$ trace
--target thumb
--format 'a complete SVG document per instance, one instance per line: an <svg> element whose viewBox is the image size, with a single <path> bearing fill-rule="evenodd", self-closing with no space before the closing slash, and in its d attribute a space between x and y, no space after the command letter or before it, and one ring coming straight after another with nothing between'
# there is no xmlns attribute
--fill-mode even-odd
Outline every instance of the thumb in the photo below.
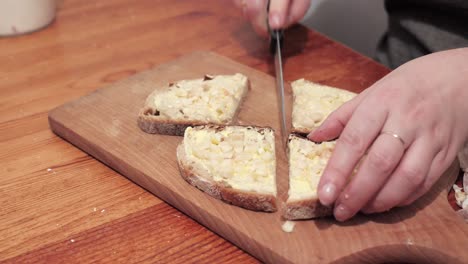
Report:
<svg viewBox="0 0 468 264"><path fill-rule="evenodd" d="M315 142L321 142L326 141L333 140L339 137L339 136L350 119L356 108L362 100L366 93L367 92L363 92L341 106L330 114L323 123L319 127L308 134L307 138Z"/></svg>

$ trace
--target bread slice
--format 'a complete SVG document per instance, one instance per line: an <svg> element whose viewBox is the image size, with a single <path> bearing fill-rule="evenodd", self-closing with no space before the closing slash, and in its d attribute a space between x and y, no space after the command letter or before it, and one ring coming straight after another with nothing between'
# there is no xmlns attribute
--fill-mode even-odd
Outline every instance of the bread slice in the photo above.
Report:
<svg viewBox="0 0 468 264"><path fill-rule="evenodd" d="M247 77L238 73L233 75L225 75L211 76L207 75L203 78L191 80L182 80L178 82L169 84L161 89L157 89L149 95L144 106L140 111L138 118L139 127L144 131L148 133L155 133L182 136L186 127L191 126L208 124L225 125L231 124L234 120L240 107L239 106L246 95L249 87Z"/></svg>
<svg viewBox="0 0 468 264"><path fill-rule="evenodd" d="M290 220L307 219L327 216L332 214L332 208L326 207L320 203L318 198L317 189L322 173L335 146L335 142L328 142L316 143L296 135L290 135L288 144L289 164L289 185L288 198L285 205L283 213L284 218Z"/></svg>
<svg viewBox="0 0 468 264"><path fill-rule="evenodd" d="M295 133L306 134L319 127L328 116L332 112L347 101L352 99L356 94L348 91L311 82L304 79L300 79L291 83L293 94L292 127L291 133Z"/></svg>
<svg viewBox="0 0 468 264"><path fill-rule="evenodd" d="M270 128L265 128L245 126L218 126L209 125L205 126L189 127L185 130L183 142L177 147L177 157L181 175L187 182L214 197L234 205L256 211L272 212L277 210L276 203L276 165L274 131Z"/></svg>

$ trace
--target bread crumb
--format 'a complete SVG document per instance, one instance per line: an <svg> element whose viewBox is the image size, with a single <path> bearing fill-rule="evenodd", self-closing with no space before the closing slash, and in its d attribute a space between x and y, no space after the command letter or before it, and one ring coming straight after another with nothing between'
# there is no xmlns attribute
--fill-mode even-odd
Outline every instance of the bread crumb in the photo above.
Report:
<svg viewBox="0 0 468 264"><path fill-rule="evenodd" d="M289 233L293 232L294 228L296 223L292 221L285 221L282 226L282 230L285 232Z"/></svg>
<svg viewBox="0 0 468 264"><path fill-rule="evenodd" d="M462 188L459 187L455 184L454 183L453 188L455 192L455 197L457 205L461 207L461 208L465 208L463 206L465 206L466 207L468 204L464 201L468 200L467 197L466 193L464 192Z"/></svg>
<svg viewBox="0 0 468 264"><path fill-rule="evenodd" d="M74 239L70 239L70 242L73 243L76 241Z"/></svg>
<svg viewBox="0 0 468 264"><path fill-rule="evenodd" d="M103 209L102 208L101 213L104 213L105 211L105 209Z"/></svg>
<svg viewBox="0 0 468 264"><path fill-rule="evenodd" d="M406 245L413 245L414 243L414 242L411 238L407 238L406 243Z"/></svg>
<svg viewBox="0 0 468 264"><path fill-rule="evenodd" d="M49 172L53 170L50 168L47 169L48 173Z"/></svg>
<svg viewBox="0 0 468 264"><path fill-rule="evenodd" d="M93 212L96 212L97 210L97 208L95 206L93 209Z"/></svg>

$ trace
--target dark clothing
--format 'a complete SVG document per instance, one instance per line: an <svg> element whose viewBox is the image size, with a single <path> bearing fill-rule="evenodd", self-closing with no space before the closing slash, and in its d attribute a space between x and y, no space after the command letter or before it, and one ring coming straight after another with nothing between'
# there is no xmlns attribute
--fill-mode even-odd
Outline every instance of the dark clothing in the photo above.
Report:
<svg viewBox="0 0 468 264"><path fill-rule="evenodd" d="M385 7L389 15L389 24L387 32L380 42L377 52L377 59L384 64L391 68L395 68L404 63L415 58L434 52L450 49L464 47L468 47L468 0L386 0Z"/></svg>

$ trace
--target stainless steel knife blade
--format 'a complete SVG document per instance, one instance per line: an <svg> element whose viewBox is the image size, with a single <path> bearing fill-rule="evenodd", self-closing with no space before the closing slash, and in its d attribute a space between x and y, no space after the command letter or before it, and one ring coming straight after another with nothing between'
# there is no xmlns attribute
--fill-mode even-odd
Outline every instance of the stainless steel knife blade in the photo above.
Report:
<svg viewBox="0 0 468 264"><path fill-rule="evenodd" d="M280 33L276 30L276 48L275 61L276 83L278 91L279 102L280 112L281 130L282 142L285 148L286 147L288 135L287 129L286 118L285 96L285 92L283 74L282 60L281 45L281 39L279 35Z"/></svg>
<svg viewBox="0 0 468 264"><path fill-rule="evenodd" d="M286 152L287 146L288 135L286 114L285 95L284 81L283 77L282 54L283 34L283 30L274 30L270 28L269 23L269 18L270 0L267 3L267 17L266 21L268 30L270 34L270 53L274 55L277 93L278 100L279 112L281 135L281 141L283 146L283 150Z"/></svg>
<svg viewBox="0 0 468 264"><path fill-rule="evenodd" d="M275 66L276 84L277 90L280 120L281 136L281 140L283 144L283 148L286 149L287 142L288 136L286 116L285 96L285 92L283 74L282 57L282 53L281 49L283 37L283 32L279 30L271 30L270 33L271 37L270 42L270 52L274 54Z"/></svg>

